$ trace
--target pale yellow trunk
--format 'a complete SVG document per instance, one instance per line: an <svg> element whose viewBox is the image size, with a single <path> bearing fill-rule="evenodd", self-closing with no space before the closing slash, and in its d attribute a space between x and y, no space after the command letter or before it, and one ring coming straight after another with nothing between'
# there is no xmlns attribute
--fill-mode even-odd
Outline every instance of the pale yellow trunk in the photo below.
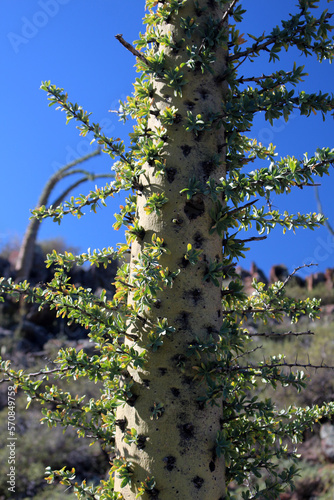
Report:
<svg viewBox="0 0 334 500"><path fill-rule="evenodd" d="M116 473L116 489L128 500L134 500L141 481L154 476L157 488L150 494L144 494L143 499L155 498L161 500L218 500L225 497L224 459L215 455L215 441L217 433L221 428L222 401L218 399L217 406L203 405L198 400L205 395L207 388L206 382L198 379L194 367L200 363L196 356L189 357L188 346L196 339L203 340L218 333L222 322L220 289L212 283L203 280L209 261L222 261L222 239L216 234L208 234L212 223L209 213L213 201L207 196L197 195L189 201L179 191L188 186L188 178L195 177L204 184L209 177L217 179L225 176L224 147L225 140L223 128L202 132L198 136L185 130L187 111L207 117L210 112L219 112L226 89L220 78L226 69L226 51L218 48L212 74L184 68L187 81L182 96L175 97L172 89L162 80L154 80L155 89L151 110L160 112L167 106L175 106L181 118L179 122L167 128L167 140L164 150L167 175L156 177L154 169L148 164L140 182L144 185L142 196L138 196L138 213L140 224L146 231L144 240L132 245L131 262L137 258L146 242L150 242L154 233L163 238L170 254L163 257L161 263L172 271L181 270L172 287L161 293L155 307L147 311L148 323L130 331L140 336L136 349L146 348L150 319L153 323L158 318L165 318L176 330L155 353L147 349L145 371L132 370L130 374L135 381L132 391L135 396L134 405L119 408L117 419L125 422L126 429L134 427L142 437L143 446L127 445L124 441L123 427L117 427L116 437L117 455L131 461L133 468L132 485L122 489ZM173 32L175 41L185 37L179 25L179 18L196 17L193 0L189 0L162 30ZM147 199L154 192L165 192L169 201L161 210L161 214L147 215L144 208ZM224 14L218 3L201 0L198 5L209 9L197 20L204 24L210 15L219 21ZM202 259L195 265L188 264L184 259L189 242L194 248L203 250ZM169 65L173 67L188 59L185 46L176 54L165 49ZM151 418L155 403L163 405L164 411L160 419ZM198 31L185 44L201 46L201 36ZM151 129L161 126L159 117L152 114L149 123ZM222 164L217 168L211 160L218 155Z"/></svg>

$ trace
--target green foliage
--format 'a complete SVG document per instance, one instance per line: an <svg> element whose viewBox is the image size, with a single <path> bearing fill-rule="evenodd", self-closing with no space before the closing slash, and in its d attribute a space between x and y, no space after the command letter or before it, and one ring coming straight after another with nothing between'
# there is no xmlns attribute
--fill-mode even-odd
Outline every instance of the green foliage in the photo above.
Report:
<svg viewBox="0 0 334 500"><path fill-rule="evenodd" d="M200 260L202 252L202 250L197 250L193 249L191 244L189 243L187 246L187 252L185 255L185 259L189 261L192 265L194 265Z"/></svg>
<svg viewBox="0 0 334 500"><path fill-rule="evenodd" d="M150 197L149 197L145 206L145 210L150 214L154 212L159 213L164 204L168 202L168 198L166 198L165 193L155 193Z"/></svg>
<svg viewBox="0 0 334 500"><path fill-rule="evenodd" d="M155 486L155 479L148 476L146 480L143 482L141 482L141 484L139 488L139 492L136 497L137 498L143 495L144 495L145 492L149 492L153 493Z"/></svg>

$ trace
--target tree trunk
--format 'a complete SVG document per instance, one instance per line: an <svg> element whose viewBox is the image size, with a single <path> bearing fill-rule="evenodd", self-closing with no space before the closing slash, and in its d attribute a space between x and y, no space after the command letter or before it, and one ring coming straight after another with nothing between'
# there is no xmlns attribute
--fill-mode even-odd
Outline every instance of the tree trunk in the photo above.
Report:
<svg viewBox="0 0 334 500"><path fill-rule="evenodd" d="M146 350L144 369L129 369L129 378L125 382L134 381L131 390L133 397L124 407L120 407L117 414L118 424L116 435L117 455L131 461L133 472L131 485L122 488L116 471L116 489L128 500L135 499L139 485L149 477L155 479L155 488L142 497L163 500L185 499L216 500L225 498L224 459L215 455L215 443L217 432L221 429L222 403L220 398L214 406L201 403L208 388L206 382L196 375L200 364L209 360L211 355L207 354L200 359L189 351L189 346L197 342L205 342L211 334L216 339L222 323L221 296L217 283L203 279L211 262L222 263L222 237L215 232L210 234L212 222L209 212L213 205L212 197L199 193L188 200L180 191L188 186L189 179L196 178L204 187L209 178L217 180L225 176L225 140L223 127L219 125L197 133L187 130L187 112L191 111L194 116L201 115L204 120L220 110L227 86L223 79L226 68L227 49L214 44L215 61L211 65L212 72L184 66L183 71L187 83L183 86L182 95L176 96L164 77L151 80L154 87L147 130L155 131L162 126L160 119L163 110L173 106L177 108L177 120L167 128L162 156L165 173L157 175L153 165L146 163L140 180L143 190L137 201L137 214L140 226L145 229L145 238L132 244L130 269L133 284L145 244L150 243L154 234L163 239L168 253L161 258L160 263L171 272L180 270L171 287L160 292L154 306L144 311L146 321L128 329L130 334L140 336L134 348ZM204 0L196 2L189 0L163 24L159 25L161 35L171 33L175 44L182 39L179 50L158 46L165 54L165 69L169 70L189 60L186 46L200 51L210 22L220 23L225 11L215 2ZM164 317L176 329L155 352L148 346L151 327ZM164 193L169 200L158 212L148 213L144 206L153 193ZM184 258L189 242L195 250L202 250L201 260L193 266ZM187 37L180 20L193 18L199 26ZM135 428L140 438L136 444L127 444L123 439L127 429Z"/></svg>

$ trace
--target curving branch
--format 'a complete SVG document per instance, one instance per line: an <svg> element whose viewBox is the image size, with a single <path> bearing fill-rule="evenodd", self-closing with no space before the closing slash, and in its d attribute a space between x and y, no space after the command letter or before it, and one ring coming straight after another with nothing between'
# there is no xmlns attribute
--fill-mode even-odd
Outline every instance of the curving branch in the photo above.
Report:
<svg viewBox="0 0 334 500"><path fill-rule="evenodd" d="M40 196L37 204L37 208L47 204L51 194L58 183L65 178L71 175L78 174L84 175L80 179L70 185L54 202L54 206L58 206L67 195L71 191L81 183L103 177L109 177L113 174L96 174L80 169L73 169L78 165L100 154L101 151L99 147L93 152L81 157L74 161L69 163L55 172L49 179L45 185ZM16 273L16 280L20 281L28 278L32 267L35 245L40 225L40 221L34 218L29 221L19 252L15 267Z"/></svg>

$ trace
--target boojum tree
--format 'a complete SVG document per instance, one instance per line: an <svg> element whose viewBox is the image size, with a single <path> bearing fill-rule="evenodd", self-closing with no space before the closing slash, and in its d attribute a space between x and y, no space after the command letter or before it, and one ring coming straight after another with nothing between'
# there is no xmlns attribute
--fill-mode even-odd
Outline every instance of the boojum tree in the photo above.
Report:
<svg viewBox="0 0 334 500"><path fill-rule="evenodd" d="M78 168L73 168L101 153L99 148L93 152L77 159L56 171L47 181L40 195L37 205L37 207L44 206L49 203L49 199L55 187L59 182L67 177L74 175L80 175L80 177L66 188L53 202L52 206L58 206L69 194L74 189L83 183L89 180L94 180L114 176L110 173L102 174L97 174ZM38 232L40 225L38 219L32 218L29 223L24 235L15 266L16 272L16 279L20 281L28 279L31 271Z"/></svg>
<svg viewBox="0 0 334 500"><path fill-rule="evenodd" d="M271 400L260 400L252 393L260 383L291 385L299 389L305 385L304 371L294 371L282 355L274 356L256 365L247 361L252 339L245 322L248 316L261 323L287 315L295 323L303 314L316 319L319 309L319 300L294 300L285 296L285 283L279 282L266 288L254 280L254 293L247 297L234 265L243 256L249 242L265 238L276 225L289 230L316 227L324 222L324 216L281 213L271 207L270 194L286 193L297 187L313 185L315 176L323 176L334 161L334 150L318 149L313 156L276 158L273 145L266 146L247 136L256 115L261 111L270 123L282 116L286 121L295 110L308 117L314 110L325 115L333 110L334 100L329 94L297 92L294 87L304 78L303 67L294 66L265 75L239 76L245 62L261 56L276 63L282 50L294 48L321 61L333 59L333 40L329 37L331 13L316 11L317 0L298 0L294 12L279 26L259 36L241 34L243 9L238 0L146 0L146 31L133 46L118 34L116 38L135 55L140 76L136 79L133 95L121 104L120 117L136 119L129 150L118 139L108 138L81 107L70 102L66 93L49 82L41 84L51 102L64 110L68 120L77 119L82 136L90 133L114 161L115 182L54 208L41 207L33 212L38 220L48 216L59 222L66 213L81 216L85 206L94 209L117 191L128 191L127 201L116 216L115 229L126 226L126 242L117 247L80 255L51 253L46 262L57 266L53 281L36 288L2 279L1 290L56 309L57 314L87 327L97 350L93 357L70 348L60 350L54 367L31 375L12 370L8 361L1 362L4 378L24 387L29 397L54 406L43 410L45 423L76 426L80 436L93 436L111 451L112 463L109 480L97 486L75 483L73 470L47 471L48 482L58 479L74 488L78 498L127 499L139 498L220 500L234 497L228 486L231 481L243 485L242 498L275 498L291 483L296 471L294 463L280 470L278 463L284 459L297 460L296 452L287 447L286 438L298 441L315 420L334 412L333 404L305 409L293 407L278 411ZM105 265L116 257L121 263L116 279L116 293L111 301L104 290L99 297L70 283L66 273L74 265L86 262ZM68 394L55 385L40 388L43 380L52 377L83 377L103 381L103 392L90 401ZM253 225L260 235L243 239L243 232ZM270 167L260 165L263 159L270 160ZM254 171L244 168L254 163Z"/></svg>

